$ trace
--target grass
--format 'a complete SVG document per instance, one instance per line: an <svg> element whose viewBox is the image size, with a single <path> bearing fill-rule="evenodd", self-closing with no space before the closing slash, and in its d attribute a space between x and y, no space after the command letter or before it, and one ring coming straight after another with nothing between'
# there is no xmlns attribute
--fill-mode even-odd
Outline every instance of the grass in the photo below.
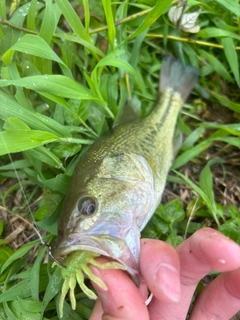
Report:
<svg viewBox="0 0 240 320"><path fill-rule="evenodd" d="M240 126L239 62L240 40L240 4L236 1L219 0L189 1L190 12L202 11L198 19L199 33L190 33L176 27L169 19L167 13L172 2L168 0L157 1L147 0L113 2L105 0L99 1L68 1L64 0L28 1L0 1L0 66L1 70L0 87L0 186L1 190L0 251L1 280L0 289L0 319L58 319L56 308L62 283L58 269L51 269L51 263L42 263L46 253L46 248L39 246L39 240L32 226L33 219L29 213L31 209L43 239L49 243L56 238L58 218L71 175L82 151L101 135L112 129L128 100L143 118L153 108L157 95L158 80L162 57L166 54L172 54L184 63L194 65L199 71L199 81L189 101L184 107L176 131L182 131L185 138L169 176L163 201L141 236L161 239L175 245L200 228L206 226L214 227L240 244L239 228L240 184L239 170ZM77 292L77 309L72 311L69 304L65 302L65 319L88 319L94 304L82 292ZM22 183L27 203L16 176L16 171Z"/></svg>

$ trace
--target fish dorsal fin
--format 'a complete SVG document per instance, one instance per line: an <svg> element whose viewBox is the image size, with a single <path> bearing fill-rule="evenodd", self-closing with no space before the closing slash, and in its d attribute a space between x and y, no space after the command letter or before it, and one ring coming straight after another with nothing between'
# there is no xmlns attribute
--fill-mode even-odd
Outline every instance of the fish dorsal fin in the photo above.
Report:
<svg viewBox="0 0 240 320"><path fill-rule="evenodd" d="M114 127L120 125L118 124L123 124L133 120L140 119L140 117L138 113L136 111L133 105L133 104L132 100L129 99L126 103L122 111L122 112L114 125Z"/></svg>

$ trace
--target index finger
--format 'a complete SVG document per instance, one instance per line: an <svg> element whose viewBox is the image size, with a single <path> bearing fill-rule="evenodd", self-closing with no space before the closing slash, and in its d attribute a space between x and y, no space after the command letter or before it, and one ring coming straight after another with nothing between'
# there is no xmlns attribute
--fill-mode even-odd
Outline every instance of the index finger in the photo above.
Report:
<svg viewBox="0 0 240 320"><path fill-rule="evenodd" d="M149 320L148 310L145 304L146 297L144 297L128 275L124 271L120 270L115 270L111 269L103 270L92 266L91 268L94 274L102 280L107 286L108 290L104 290L95 284L93 284L98 294L100 301L97 302L95 307L89 320L134 320L138 319L145 320ZM101 258L97 261L107 261Z"/></svg>

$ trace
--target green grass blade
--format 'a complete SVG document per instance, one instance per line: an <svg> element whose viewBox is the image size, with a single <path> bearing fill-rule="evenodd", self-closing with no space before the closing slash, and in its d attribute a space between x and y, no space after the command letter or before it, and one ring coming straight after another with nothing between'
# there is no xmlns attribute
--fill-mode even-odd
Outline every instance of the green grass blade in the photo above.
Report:
<svg viewBox="0 0 240 320"><path fill-rule="evenodd" d="M136 75L135 70L129 63L125 61L118 57L111 56L109 55L100 60L96 66L94 70L100 67L111 66L113 66L125 71L129 73L134 76Z"/></svg>
<svg viewBox="0 0 240 320"><path fill-rule="evenodd" d="M30 280L31 296L34 301L39 301L39 278L40 268L43 261L44 257L46 253L46 247L41 247L40 245L38 249L39 251L35 261L30 273Z"/></svg>
<svg viewBox="0 0 240 320"><path fill-rule="evenodd" d="M240 111L240 103L237 103L230 100L226 97L222 95L219 94L219 93L212 91L209 90L209 91L214 98L218 100L218 101L221 105L226 107L234 111L239 113Z"/></svg>
<svg viewBox="0 0 240 320"><path fill-rule="evenodd" d="M219 60L218 58L214 57L215 56L203 50L199 50L200 55L208 61L211 66L212 66L214 71L216 72L222 77L226 80L232 82L232 78L225 67L223 65Z"/></svg>
<svg viewBox="0 0 240 320"><path fill-rule="evenodd" d="M136 37L149 28L164 12L170 5L172 2L172 0L158 0L154 7L153 8L147 15L143 21L134 33L127 38L126 41L128 41Z"/></svg>
<svg viewBox="0 0 240 320"><path fill-rule="evenodd" d="M86 88L75 81L67 77L59 75L42 75L38 76L32 76L19 79L15 80L0 80L0 87L4 87L6 86L13 85L33 90L40 93L43 92L66 98L86 100L99 100L97 97L93 96L91 92Z"/></svg>
<svg viewBox="0 0 240 320"><path fill-rule="evenodd" d="M69 128L65 127L49 117L36 112L25 109L20 105L12 98L8 95L0 90L0 118L6 120L10 117L14 117L21 120L25 123L32 129L40 130L53 133L58 136L65 137L69 137L70 135Z"/></svg>
<svg viewBox="0 0 240 320"><path fill-rule="evenodd" d="M89 1L87 0L83 0L84 12L85 28L86 32L89 33L90 16Z"/></svg>
<svg viewBox="0 0 240 320"><path fill-rule="evenodd" d="M70 41L76 43L77 43L88 49L92 54L99 55L100 57L104 57L104 53L99 49L91 43L81 38L74 35L68 34L57 34L56 36L59 38Z"/></svg>
<svg viewBox="0 0 240 320"><path fill-rule="evenodd" d="M222 37L221 42L224 48L224 50L226 57L236 81L239 87L240 87L240 83L239 70L238 56L236 51L235 46L233 39L229 38L223 38Z"/></svg>
<svg viewBox="0 0 240 320"><path fill-rule="evenodd" d="M91 43L91 40L80 19L75 11L71 5L71 4L69 1L65 0L56 0L56 2L62 13L71 27L75 34L86 41Z"/></svg>
<svg viewBox="0 0 240 320"><path fill-rule="evenodd" d="M211 204L211 206L216 208L214 197L213 188L213 180L212 175L209 164L206 164L202 171L201 172L199 182L200 187L204 193L205 193L209 200Z"/></svg>
<svg viewBox="0 0 240 320"><path fill-rule="evenodd" d="M178 168L182 166L197 156L204 150L210 146L212 142L210 140L206 140L202 142L201 142L195 146L179 155L175 160L173 164L172 169L174 169Z"/></svg>
<svg viewBox="0 0 240 320"><path fill-rule="evenodd" d="M27 253L33 246L39 244L40 240L36 240L24 245L15 252L14 253L4 264L1 269L1 273L13 262L16 260L17 260Z"/></svg>
<svg viewBox="0 0 240 320"><path fill-rule="evenodd" d="M235 137L218 137L220 138L216 138L215 140L219 140L227 143L228 144L232 145L240 149L240 139Z"/></svg>
<svg viewBox="0 0 240 320"><path fill-rule="evenodd" d="M8 131L0 132L0 141L4 141L4 145L2 142L0 145L0 155L2 155L10 153L20 152L34 148L52 142L57 141L60 139L59 138L51 133L37 130L17 130L15 131Z"/></svg>
<svg viewBox="0 0 240 320"><path fill-rule="evenodd" d="M111 49L113 52L114 50L114 44L116 33L114 22L114 20L112 8L112 1L110 0L102 0L102 2L106 18L108 27L108 39L110 43Z"/></svg>
<svg viewBox="0 0 240 320"><path fill-rule="evenodd" d="M218 0L215 2L217 2L226 8L226 9L231 11L231 12L239 17L240 17L240 4L234 1L230 0Z"/></svg>
<svg viewBox="0 0 240 320"><path fill-rule="evenodd" d="M45 309L48 304L56 295L61 289L63 281L63 279L61 275L61 269L58 267L57 267L54 272L51 276L48 283L43 299L42 305L41 308L41 314L43 315Z"/></svg>
<svg viewBox="0 0 240 320"><path fill-rule="evenodd" d="M192 188L202 199L204 201L211 212L217 224L219 225L219 221L218 220L216 211L213 211L212 204L212 203L208 197L205 193L200 187L195 184L189 179L179 172L178 172L174 170L173 171L184 180L186 184L192 187Z"/></svg>
<svg viewBox="0 0 240 320"><path fill-rule="evenodd" d="M235 39L240 40L240 36L235 33L228 31L212 27L210 28L211 27L203 29L198 32L198 36L204 38L204 39L213 38L229 37Z"/></svg>
<svg viewBox="0 0 240 320"><path fill-rule="evenodd" d="M22 38L21 38L3 55L2 59L6 65L10 64L13 57L14 52L16 51L31 55L45 59L48 59L52 61L56 61L62 68L65 75L71 78L72 78L72 74L68 67L65 64L52 49L47 43L45 40L40 37L36 35L25 34Z"/></svg>
<svg viewBox="0 0 240 320"><path fill-rule="evenodd" d="M56 7L54 11L52 0L45 0L45 4L44 17L42 22L41 27L39 34L40 37L43 38L49 45L52 41L52 37L54 33L58 22L58 18L61 16L59 14L57 18L56 11Z"/></svg>
<svg viewBox="0 0 240 320"><path fill-rule="evenodd" d="M35 30L35 21L37 13L37 0L32 0L30 4L30 5L27 17L27 28L31 30Z"/></svg>

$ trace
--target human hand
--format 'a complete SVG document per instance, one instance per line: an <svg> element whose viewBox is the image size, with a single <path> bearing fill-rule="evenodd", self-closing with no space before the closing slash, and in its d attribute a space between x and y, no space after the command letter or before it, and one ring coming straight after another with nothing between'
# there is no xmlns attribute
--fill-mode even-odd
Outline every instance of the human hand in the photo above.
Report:
<svg viewBox="0 0 240 320"><path fill-rule="evenodd" d="M240 247L235 243L218 232L209 228L205 228L198 231L186 240L175 249L168 244L157 240L141 239L140 269L143 277L148 287L154 296L150 304L146 306L147 291L144 282L138 289L127 274L120 270L102 270L92 267L93 272L104 281L108 288L107 292L95 285L99 297L89 320L160 320L185 320L196 287L200 280L212 270L224 272L203 289L195 302L190 316L190 320L205 320L209 319L228 320L240 309Z"/></svg>

